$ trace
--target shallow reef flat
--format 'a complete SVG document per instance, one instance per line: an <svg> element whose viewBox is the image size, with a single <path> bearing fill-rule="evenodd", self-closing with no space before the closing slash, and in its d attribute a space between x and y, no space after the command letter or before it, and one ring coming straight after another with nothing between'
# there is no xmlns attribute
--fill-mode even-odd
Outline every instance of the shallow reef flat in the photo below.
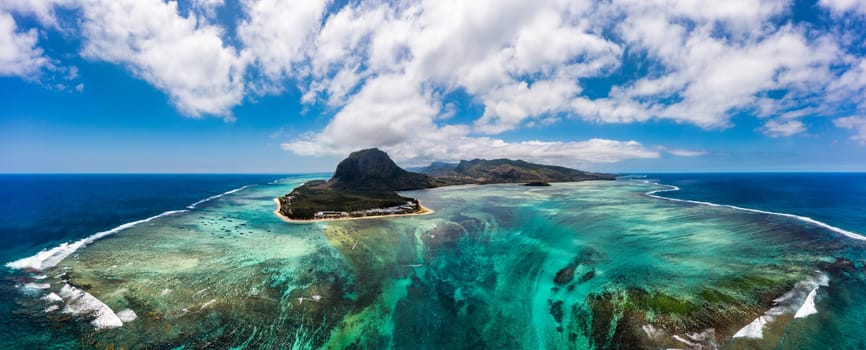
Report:
<svg viewBox="0 0 866 350"><path fill-rule="evenodd" d="M188 211L154 220L90 244L48 271L41 294L57 292L66 285L88 292L116 313L128 309L138 316L119 327L98 329L90 322L95 315L65 313L67 301L33 299L57 309L35 315L60 326L77 328L79 344L97 348L246 348L297 349L389 348L410 349L504 348L513 349L700 348L816 348L834 337L841 348L863 345L863 336L849 333L864 326L863 265L863 243L793 218L652 198L644 194L661 186L635 181L557 183L547 188L515 185L454 186L405 193L436 212L432 215L288 225L273 215L273 199L305 180L291 179L274 184L251 186Z"/></svg>

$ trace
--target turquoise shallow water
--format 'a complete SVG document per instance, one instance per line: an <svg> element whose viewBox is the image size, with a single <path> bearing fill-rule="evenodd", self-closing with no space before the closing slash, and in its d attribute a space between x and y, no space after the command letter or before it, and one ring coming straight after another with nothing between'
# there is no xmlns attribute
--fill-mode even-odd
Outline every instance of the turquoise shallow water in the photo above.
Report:
<svg viewBox="0 0 866 350"><path fill-rule="evenodd" d="M187 211L159 217L89 244L53 267L23 272L19 312L57 331L46 339L3 339L4 348L40 346L110 348L389 348L412 349L492 348L527 349L650 348L778 348L783 349L864 348L864 243L795 218L653 198L644 194L664 187L637 181L564 183L540 189L513 185L463 186L408 192L436 213L423 216L293 225L275 218L273 199L309 178L295 177L273 184L251 186ZM117 328L97 328L116 321L111 316L128 309L138 317ZM97 313L69 312L90 307ZM78 297L85 292L100 302ZM43 298L55 292L60 300Z"/></svg>

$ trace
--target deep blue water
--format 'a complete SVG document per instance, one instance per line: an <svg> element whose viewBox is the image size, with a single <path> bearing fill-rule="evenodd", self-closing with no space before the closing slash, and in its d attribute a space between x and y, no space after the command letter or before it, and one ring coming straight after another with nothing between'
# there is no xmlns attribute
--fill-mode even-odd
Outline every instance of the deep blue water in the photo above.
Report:
<svg viewBox="0 0 866 350"><path fill-rule="evenodd" d="M862 235L866 235L866 173L708 173L704 174L648 174L648 180L679 187L679 191L664 192L659 194L666 197L700 201L737 206L747 208L805 216Z"/></svg>
<svg viewBox="0 0 866 350"><path fill-rule="evenodd" d="M284 177L280 175L174 174L149 175L145 174L9 174L0 176L0 235L4 243L0 247L0 262L9 262L65 242L77 240L97 232L108 230L124 223L153 216L168 210L178 210L204 198L246 185L267 182ZM866 234L866 173L691 173L687 174L650 174L647 179L676 186L681 190L661 194L667 197L703 201L805 216L857 233Z"/></svg>
<svg viewBox="0 0 866 350"><path fill-rule="evenodd" d="M77 240L98 232L108 230L125 223L154 216L169 210L178 210L204 198L246 185L271 181L286 176L276 175L154 174L0 174L0 237L3 243L0 247L0 265L19 258L30 256L43 249L54 247L61 243Z"/></svg>
<svg viewBox="0 0 866 350"><path fill-rule="evenodd" d="M279 175L0 175L0 240L0 265L70 241L74 241L125 223L150 217L166 211L183 209L199 200L250 184L260 184L286 177ZM866 174L835 173L829 174L810 173L806 174L715 174L649 174L647 180L680 187L679 191L658 193L664 197L710 202L762 210L806 216L860 234L866 233ZM76 329L63 329L56 323L33 314L43 315L41 307L17 302L20 291L15 285L20 284L19 275L8 275L0 279L0 331L8 341L26 333L33 344L78 344ZM862 290L860 282L839 279L833 301L841 304L833 309L827 305L826 321L841 324L832 329L856 328L863 324L858 314L844 314L853 305L863 305L861 294L854 293L847 298L845 292ZM835 337L832 332L824 332L825 337Z"/></svg>

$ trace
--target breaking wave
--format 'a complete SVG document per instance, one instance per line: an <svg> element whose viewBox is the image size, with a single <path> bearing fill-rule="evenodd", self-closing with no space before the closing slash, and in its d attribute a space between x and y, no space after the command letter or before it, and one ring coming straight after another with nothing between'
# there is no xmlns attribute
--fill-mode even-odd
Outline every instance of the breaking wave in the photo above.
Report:
<svg viewBox="0 0 866 350"><path fill-rule="evenodd" d="M732 205L720 204L710 202L671 198L657 195L657 193L678 191L680 188L676 186L643 181L646 183L666 187L661 189L651 191L644 193L649 197L666 200L718 207L725 207L733 209L751 212L792 218L818 226L857 240L866 240L865 236L837 227L828 224L805 216L801 216L787 213L776 212L747 208Z"/></svg>
<svg viewBox="0 0 866 350"><path fill-rule="evenodd" d="M214 195L198 201L186 207L189 209L194 209L198 206L204 203L223 197L223 196L235 193L245 189L252 185L247 185L234 189L228 191L220 194Z"/></svg>
<svg viewBox="0 0 866 350"><path fill-rule="evenodd" d="M54 266L67 257L82 247L97 240L116 233L133 227L139 224L148 222L163 217L184 212L188 210L175 210L164 212L160 214L144 219L122 224L109 230L96 233L92 235L77 241L64 243L54 248L43 250L32 256L20 259L6 264L7 267L15 269L29 269L41 271Z"/></svg>

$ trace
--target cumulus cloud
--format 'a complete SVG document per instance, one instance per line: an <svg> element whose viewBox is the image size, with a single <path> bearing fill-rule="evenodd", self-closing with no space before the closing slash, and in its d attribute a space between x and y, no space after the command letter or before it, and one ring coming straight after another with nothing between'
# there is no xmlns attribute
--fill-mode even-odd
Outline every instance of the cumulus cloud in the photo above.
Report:
<svg viewBox="0 0 866 350"><path fill-rule="evenodd" d="M751 115L767 121L758 131L775 138L807 132L806 118L835 116L839 105L858 112L866 109L866 60L847 34L788 21L793 5L791 0L736 0L703 2L686 0L591 0L367 1L338 4L329 0L292 1L241 0L235 31L214 16L225 0L190 0L189 12L181 13L173 0L10 0L0 3L0 10L36 18L47 27L58 25L53 11L58 7L75 8L83 15L76 24L83 42L82 57L118 64L167 94L180 112L192 116L216 115L231 119L231 110L249 96L280 93L292 85L301 90L301 104L320 107L331 120L320 130L313 130L284 144L285 149L302 154L342 154L356 148L377 146L392 150L405 160L470 154L456 149L458 141L474 152L496 149L499 155L537 157L531 147L552 155L554 148L566 149L556 157L590 160L642 158L664 152L679 156L700 156L704 152L654 147L652 152L631 141L593 140L575 142L505 141L495 135L527 127L550 127L565 118L579 118L592 123L640 123L662 119L706 129L731 128L733 115ZM38 32L18 30L12 17L0 16L0 39L15 44L3 45L0 59L31 64L27 66L4 65L2 69L22 71L49 64L36 44ZM866 4L850 0L821 0L818 7L836 16L848 13L866 13ZM454 122L455 106L447 100L451 93L466 95L466 103L482 109L476 120ZM580 148L618 156L592 158ZM412 145L426 150L415 155Z"/></svg>
<svg viewBox="0 0 866 350"><path fill-rule="evenodd" d="M55 14L55 9L59 6L69 6L76 0L5 0L0 3L0 11L10 12L16 14L35 17L41 23L50 27L54 27L58 26Z"/></svg>
<svg viewBox="0 0 866 350"><path fill-rule="evenodd" d="M760 94L767 91L785 89L789 91L789 98L809 93L831 80L830 65L839 58L839 50L833 41L820 38L811 41L802 29L786 26L776 28L757 25L783 8L780 2L750 2L755 8L742 18L736 18L728 9L732 7L750 8L744 2L734 2L711 6L709 10L700 14L680 10L682 6L665 7L668 1L643 1L638 4L630 2L624 10L628 15L617 28L629 45L645 52L663 67L662 74L641 78L629 85L615 88L610 97L616 105L631 106L627 111L634 115L614 115L613 121L645 120L646 115L693 124L705 128L730 127L730 117L734 112L757 108ZM729 36L718 36L718 25L728 29ZM737 30L742 27L752 28L747 33L739 35ZM605 119L604 108L597 118ZM765 113L777 113L774 108Z"/></svg>
<svg viewBox="0 0 866 350"><path fill-rule="evenodd" d="M551 142L534 140L517 142L508 142L500 139L488 137L474 137L466 136L467 129L458 127L447 127L437 133L429 134L419 134L419 138L382 147L397 161L406 166L415 166L426 165L433 161L455 161L478 158L494 159L499 158L510 158L545 163L552 163L580 167L601 163L613 163L631 159L648 159L661 157L659 152L649 149L636 141L622 141L597 138L583 141ZM340 148L318 149L321 140L312 140L312 142L298 141L282 144L284 149L303 155L347 155L352 148Z"/></svg>
<svg viewBox="0 0 866 350"><path fill-rule="evenodd" d="M854 131L854 135L850 137L852 141L853 140L866 145L866 117L858 117L853 116L840 118L834 120L834 124L838 127L848 129Z"/></svg>
<svg viewBox="0 0 866 350"><path fill-rule="evenodd" d="M222 42L223 30L219 27L208 23L192 14L187 17L179 15L176 2L163 2L159 0L81 0L83 15L81 27L85 39L82 53L84 57L123 65L134 74L167 93L176 107L183 113L191 116L216 115L231 119L231 108L240 103L244 96L244 74L247 62L236 50Z"/></svg>
<svg viewBox="0 0 866 350"><path fill-rule="evenodd" d="M831 10L836 14L842 14L850 11L861 14L866 14L866 5L863 1L857 0L820 0L819 4Z"/></svg>
<svg viewBox="0 0 866 350"><path fill-rule="evenodd" d="M343 154L353 149L393 145L411 140L425 134L439 134L439 129L432 123L438 108L432 104L431 96L425 95L411 79L398 75L384 75L368 81L361 91L353 97L343 109L337 113L324 130L319 133L288 144L284 147L300 154L312 155L321 154Z"/></svg>
<svg viewBox="0 0 866 350"><path fill-rule="evenodd" d="M434 122L441 108L433 95L423 90L410 78L396 73L370 79L364 86L333 119L323 131L310 134L282 145L284 149L302 155L344 155L354 150L371 147L380 147L389 152L393 158L405 165L425 165L434 160L454 161L472 158L521 158L527 160L580 166L592 163L608 163L631 159L659 157L659 153L646 148L636 141L622 141L598 139L576 142L554 142L534 141L510 142L488 137L474 137L470 135L471 128L466 125L437 126Z"/></svg>
<svg viewBox="0 0 866 350"><path fill-rule="evenodd" d="M266 80L262 82L253 82L253 85L265 90L278 92L283 79L296 77L293 66L296 62L303 60L311 43L313 33L317 33L328 0L283 1L279 0L243 0L242 5L247 18L241 22L237 30L238 35L244 46L244 52L249 54Z"/></svg>
<svg viewBox="0 0 866 350"><path fill-rule="evenodd" d="M41 69L51 64L50 60L44 56L42 49L37 46L38 37L38 33L36 29L31 29L26 31L22 31L17 27L15 19L8 13L0 12L0 76L18 76L27 79L34 79Z"/></svg>

